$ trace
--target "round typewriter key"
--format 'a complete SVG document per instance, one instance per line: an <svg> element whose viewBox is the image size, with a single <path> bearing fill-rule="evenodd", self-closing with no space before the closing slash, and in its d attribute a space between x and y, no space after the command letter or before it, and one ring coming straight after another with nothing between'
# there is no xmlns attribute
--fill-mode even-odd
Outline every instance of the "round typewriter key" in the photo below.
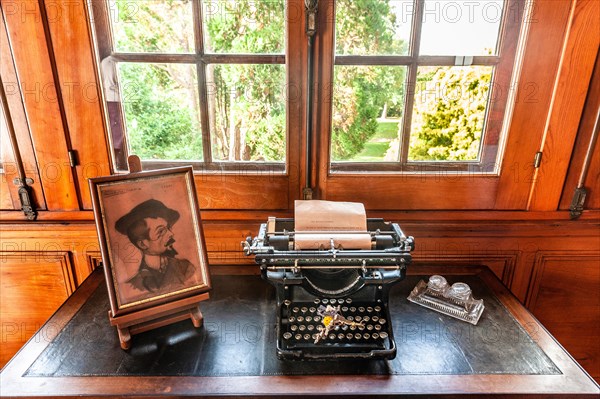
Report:
<svg viewBox="0 0 600 399"><path fill-rule="evenodd" d="M348 315L347 320L352 321L354 320L354 317L353 316L349 316Z"/></svg>
<svg viewBox="0 0 600 399"><path fill-rule="evenodd" d="M302 338L302 334L297 334L293 337L297 340L301 340Z"/></svg>
<svg viewBox="0 0 600 399"><path fill-rule="evenodd" d="M330 301L326 298L324 298L320 301L324 304L328 304L329 302Z"/></svg>
<svg viewBox="0 0 600 399"><path fill-rule="evenodd" d="M313 331L315 327L313 327L315 326L311 324L307 326L308 331Z"/></svg>
<svg viewBox="0 0 600 399"><path fill-rule="evenodd" d="M311 336L310 334L305 334L304 337L305 340L310 340Z"/></svg>
<svg viewBox="0 0 600 399"><path fill-rule="evenodd" d="M364 331L365 327L365 326L361 324L362 325L358 325L357 327L359 330L360 331Z"/></svg>
<svg viewBox="0 0 600 399"><path fill-rule="evenodd" d="M373 312L373 307L370 307L370 306L366 308L367 312L369 313Z"/></svg>
<svg viewBox="0 0 600 399"><path fill-rule="evenodd" d="M291 338L292 336L292 334L288 332L287 332L283 334L283 338L287 340Z"/></svg>
<svg viewBox="0 0 600 399"><path fill-rule="evenodd" d="M282 303L286 306L290 306L291 305L291 301L290 300L286 300Z"/></svg>
<svg viewBox="0 0 600 399"><path fill-rule="evenodd" d="M312 339L315 340L317 339L318 335L319 334L314 333L316 334L312 334Z"/></svg>
<svg viewBox="0 0 600 399"><path fill-rule="evenodd" d="M370 317L368 316L364 316L363 319L364 322L368 322L370 319Z"/></svg>
<svg viewBox="0 0 600 399"><path fill-rule="evenodd" d="M298 326L296 325L291 325L290 330L294 332L298 330Z"/></svg>
<svg viewBox="0 0 600 399"><path fill-rule="evenodd" d="M363 307L359 307L358 310L360 313L364 313L365 312L365 308Z"/></svg>
<svg viewBox="0 0 600 399"><path fill-rule="evenodd" d="M303 325L300 325L298 329L300 330L298 331L305 331L306 329L306 325L302 324Z"/></svg>
<svg viewBox="0 0 600 399"><path fill-rule="evenodd" d="M382 328L383 327L379 324L378 324L374 326L375 330L380 331Z"/></svg>
<svg viewBox="0 0 600 399"><path fill-rule="evenodd" d="M365 339L370 339L370 337L371 337L369 333L364 333L363 336Z"/></svg>
<svg viewBox="0 0 600 399"><path fill-rule="evenodd" d="M362 319L362 317L358 315L359 316L357 316L353 319L357 322L360 322Z"/></svg>
<svg viewBox="0 0 600 399"><path fill-rule="evenodd" d="M369 329L369 331L373 330L373 326L372 324L368 324L366 327L368 331Z"/></svg>
<svg viewBox="0 0 600 399"><path fill-rule="evenodd" d="M377 333L373 333L372 336L373 339L377 339L379 338L379 334Z"/></svg>
<svg viewBox="0 0 600 399"><path fill-rule="evenodd" d="M319 298L315 298L313 302L316 304L320 304L320 302L321 302Z"/></svg>
<svg viewBox="0 0 600 399"><path fill-rule="evenodd" d="M299 312L299 308L298 307L294 307L292 310L293 313L297 313Z"/></svg>
<svg viewBox="0 0 600 399"><path fill-rule="evenodd" d="M314 316L313 319L315 322L319 322L321 319L321 317L317 315L318 316Z"/></svg>
<svg viewBox="0 0 600 399"><path fill-rule="evenodd" d="M351 331L355 331L356 330L356 326L354 325L352 325L349 327Z"/></svg>
<svg viewBox="0 0 600 399"><path fill-rule="evenodd" d="M379 323L382 324L382 325L386 323L386 319L382 318L380 320L379 318Z"/></svg>
<svg viewBox="0 0 600 399"><path fill-rule="evenodd" d="M298 322L302 322L304 321L304 317L302 316L298 316L297 319Z"/></svg>
<svg viewBox="0 0 600 399"><path fill-rule="evenodd" d="M354 336L355 339L360 339L362 338L362 334L358 333L357 332Z"/></svg>
<svg viewBox="0 0 600 399"><path fill-rule="evenodd" d="M342 330L347 331L349 327L347 326L349 325L344 325L340 328L342 328Z"/></svg>
<svg viewBox="0 0 600 399"><path fill-rule="evenodd" d="M312 321L312 317L310 316L306 316L305 319L306 322L310 322Z"/></svg>
<svg viewBox="0 0 600 399"><path fill-rule="evenodd" d="M340 340L344 339L345 335L343 333L339 333L338 335L338 339L340 339Z"/></svg>
<svg viewBox="0 0 600 399"><path fill-rule="evenodd" d="M336 335L334 333L330 333L328 337L328 338L332 340L336 338Z"/></svg>
<svg viewBox="0 0 600 399"><path fill-rule="evenodd" d="M374 309L376 312L380 312L381 311L381 307L379 306L375 306Z"/></svg>
<svg viewBox="0 0 600 399"><path fill-rule="evenodd" d="M348 304L352 303L352 299L350 298L346 298L345 302Z"/></svg>
<svg viewBox="0 0 600 399"><path fill-rule="evenodd" d="M388 335L386 332L380 332L379 334L380 338L385 339L389 336Z"/></svg>
<svg viewBox="0 0 600 399"><path fill-rule="evenodd" d="M317 325L316 329L318 330L316 331L322 331L324 327L321 325Z"/></svg>
<svg viewBox="0 0 600 399"><path fill-rule="evenodd" d="M348 311L348 307L346 306L344 306L341 308L342 312L347 312Z"/></svg>
<svg viewBox="0 0 600 399"><path fill-rule="evenodd" d="M351 333L347 333L346 336L347 339L351 339L353 338L353 334Z"/></svg>
<svg viewBox="0 0 600 399"><path fill-rule="evenodd" d="M374 322L377 322L379 319L379 317L377 316L372 316L371 320Z"/></svg>
<svg viewBox="0 0 600 399"><path fill-rule="evenodd" d="M308 308L306 307L302 307L301 310L302 313L306 313L308 310Z"/></svg>
<svg viewBox="0 0 600 399"><path fill-rule="evenodd" d="M316 312L316 308L314 307L310 307L309 310L310 313L314 313Z"/></svg>
<svg viewBox="0 0 600 399"><path fill-rule="evenodd" d="M350 312L356 312L356 307L351 307L349 308Z"/></svg>

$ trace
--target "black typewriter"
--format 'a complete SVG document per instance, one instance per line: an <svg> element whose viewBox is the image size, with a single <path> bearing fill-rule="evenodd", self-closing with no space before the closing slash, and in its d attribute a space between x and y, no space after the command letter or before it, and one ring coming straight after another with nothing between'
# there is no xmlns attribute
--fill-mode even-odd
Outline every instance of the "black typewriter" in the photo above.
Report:
<svg viewBox="0 0 600 399"><path fill-rule="evenodd" d="M371 242L371 249L344 249L332 238L329 246L308 250L296 250L294 242L298 233L294 233L294 219L269 218L268 222L261 225L258 236L253 239L249 238L243 243L245 255L254 255L264 278L275 286L277 298L277 354L280 359L336 359L349 358L392 359L397 355L388 303L389 291L393 284L404 278L407 266L411 261L410 251L414 249L414 238L405 236L398 224L385 222L381 219L366 219ZM331 235L338 237L345 232L336 232Z"/></svg>

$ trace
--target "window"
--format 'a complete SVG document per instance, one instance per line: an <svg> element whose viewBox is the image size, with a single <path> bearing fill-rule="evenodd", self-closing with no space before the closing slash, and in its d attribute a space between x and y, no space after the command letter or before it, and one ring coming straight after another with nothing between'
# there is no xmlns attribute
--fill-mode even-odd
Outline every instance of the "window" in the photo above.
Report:
<svg viewBox="0 0 600 399"><path fill-rule="evenodd" d="M287 158L287 119L286 24L284 0L109 0L92 6L111 135L110 139L117 169L126 169L126 158L130 152L141 157L145 167L162 167L184 162L202 170L236 170L241 165L250 165L259 170L284 171Z"/></svg>
<svg viewBox="0 0 600 399"><path fill-rule="evenodd" d="M522 2L507 0L374 0L364 1L338 0L335 4L335 29L330 152L330 171L395 171L399 172L464 171L479 173L497 173L502 144L502 130L522 12Z"/></svg>

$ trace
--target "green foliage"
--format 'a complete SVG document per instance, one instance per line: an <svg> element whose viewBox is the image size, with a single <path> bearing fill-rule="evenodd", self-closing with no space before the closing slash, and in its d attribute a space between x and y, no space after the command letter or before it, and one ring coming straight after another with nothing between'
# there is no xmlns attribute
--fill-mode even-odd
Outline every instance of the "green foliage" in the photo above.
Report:
<svg viewBox="0 0 600 399"><path fill-rule="evenodd" d="M409 160L424 161L452 160L454 161L478 159L480 144L491 77L491 67L476 66L478 67L432 67L423 74L419 74L420 79L415 95L415 110L413 114L409 155Z"/></svg>

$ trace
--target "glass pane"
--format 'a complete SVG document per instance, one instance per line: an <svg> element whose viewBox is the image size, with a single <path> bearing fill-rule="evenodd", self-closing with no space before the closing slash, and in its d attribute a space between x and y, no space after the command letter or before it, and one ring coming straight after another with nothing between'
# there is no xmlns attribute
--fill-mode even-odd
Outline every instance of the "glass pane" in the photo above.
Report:
<svg viewBox="0 0 600 399"><path fill-rule="evenodd" d="M336 66L334 72L334 81L331 156L332 161L376 162L389 161L397 161L398 157L399 138L405 98L405 79L407 68L395 66Z"/></svg>
<svg viewBox="0 0 600 399"><path fill-rule="evenodd" d="M286 152L286 113L287 91L285 80L285 65L240 65L224 64L222 65L208 65L207 70L207 88L209 99L209 120L211 128L212 146L212 156L214 160L235 161L284 161Z"/></svg>
<svg viewBox="0 0 600 399"><path fill-rule="evenodd" d="M422 67L418 69L411 128L409 154L408 159L412 161L474 161L479 159L480 147L488 100L493 67L483 66L472 66L470 67Z"/></svg>
<svg viewBox="0 0 600 399"><path fill-rule="evenodd" d="M113 33L114 47L117 52L143 52L166 53L195 53L192 5L192 0L109 0L109 12Z"/></svg>
<svg viewBox="0 0 600 399"><path fill-rule="evenodd" d="M203 16L205 48L206 53L257 53L268 54L283 53L285 40L284 30L285 26L285 0L211 0L203 2Z"/></svg>
<svg viewBox="0 0 600 399"><path fill-rule="evenodd" d="M138 155L143 160L202 160L202 138L200 120L196 66L184 64L154 64L118 63L125 122L130 153Z"/></svg>
<svg viewBox="0 0 600 399"><path fill-rule="evenodd" d="M481 0L477 1L467 0L425 0L420 49L420 55L496 55L499 32L502 16L503 0Z"/></svg>
<svg viewBox="0 0 600 399"><path fill-rule="evenodd" d="M414 10L413 0L338 0L336 4L336 54L343 55L404 55L408 54L411 23Z"/></svg>

